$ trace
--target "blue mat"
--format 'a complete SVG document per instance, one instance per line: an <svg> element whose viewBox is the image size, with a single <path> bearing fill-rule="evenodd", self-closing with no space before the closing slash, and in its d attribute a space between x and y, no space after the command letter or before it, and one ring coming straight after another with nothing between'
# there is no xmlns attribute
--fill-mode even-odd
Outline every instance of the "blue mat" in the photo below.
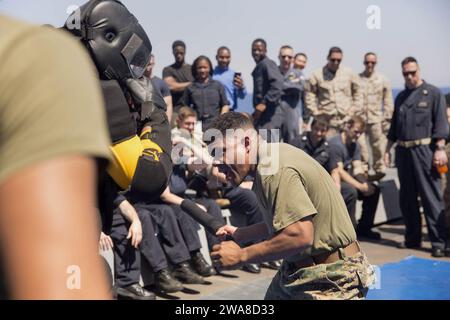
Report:
<svg viewBox="0 0 450 320"><path fill-rule="evenodd" d="M410 256L399 262L386 264L380 267L377 273L380 280L374 288L370 290L367 296L367 300L450 300L450 262L446 262L420 258Z"/></svg>

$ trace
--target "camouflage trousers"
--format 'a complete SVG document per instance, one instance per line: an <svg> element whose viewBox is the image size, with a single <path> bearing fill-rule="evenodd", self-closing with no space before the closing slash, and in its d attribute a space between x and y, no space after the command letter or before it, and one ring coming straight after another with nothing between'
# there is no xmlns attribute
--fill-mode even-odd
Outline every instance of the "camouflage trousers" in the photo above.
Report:
<svg viewBox="0 0 450 320"><path fill-rule="evenodd" d="M373 164L373 169L376 173L385 171L385 167L383 158L387 143L387 138L383 132L382 123L381 123L367 124L366 125L365 133L361 134L357 142L360 147L361 157L362 162L369 164L369 146L372 150Z"/></svg>
<svg viewBox="0 0 450 320"><path fill-rule="evenodd" d="M369 286L373 285L375 281L375 274L373 266L370 265L364 253L361 252L351 257L346 257L342 250L343 249L339 249L342 260L332 263L315 265L310 267L297 269L291 262L284 261L280 269L272 281L267 291L265 298L267 300L334 300L364 299L368 291Z"/></svg>

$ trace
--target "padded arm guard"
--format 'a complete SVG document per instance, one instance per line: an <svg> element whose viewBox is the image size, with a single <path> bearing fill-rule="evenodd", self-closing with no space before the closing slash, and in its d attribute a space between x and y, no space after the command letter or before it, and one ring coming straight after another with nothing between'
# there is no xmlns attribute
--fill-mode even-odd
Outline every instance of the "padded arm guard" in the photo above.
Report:
<svg viewBox="0 0 450 320"><path fill-rule="evenodd" d="M212 234L215 235L218 229L225 225L225 222L215 218L209 214L205 212L200 208L193 201L185 199L181 204L181 208L187 213L195 220L203 226L204 226L207 231Z"/></svg>

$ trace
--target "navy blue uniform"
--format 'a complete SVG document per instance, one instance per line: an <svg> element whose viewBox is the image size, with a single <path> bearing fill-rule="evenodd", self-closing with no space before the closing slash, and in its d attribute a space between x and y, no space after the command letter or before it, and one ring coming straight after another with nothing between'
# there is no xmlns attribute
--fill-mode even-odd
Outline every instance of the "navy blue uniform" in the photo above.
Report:
<svg viewBox="0 0 450 320"><path fill-rule="evenodd" d="M281 103L281 98L283 94L283 76L274 61L270 60L267 56L257 63L257 64L252 73L254 85L253 98L253 106L255 107L261 103L266 105L266 109L263 113L258 121L255 125L257 129L281 129L282 131L283 138L288 140L285 122L286 118L286 111L289 106L285 103Z"/></svg>
<svg viewBox="0 0 450 320"><path fill-rule="evenodd" d="M208 129L216 118L220 115L222 106L229 105L223 85L219 82L210 78L207 83L201 83L196 81L186 88L181 100L183 105L192 107L197 113L198 120L202 121L202 130L204 131Z"/></svg>
<svg viewBox="0 0 450 320"><path fill-rule="evenodd" d="M341 193L343 197L353 224L358 234L362 235L370 231L373 225L380 194L380 190L378 186L374 184L371 185L374 187L374 193L370 195L366 195L359 191L347 182L341 181ZM340 134L339 134L329 139L330 151L336 163L342 162L344 170L345 170L351 174L353 170L353 161L361 161L359 146L356 142L349 145L345 145ZM362 200L362 211L360 220L356 222L356 200Z"/></svg>
<svg viewBox="0 0 450 320"><path fill-rule="evenodd" d="M406 228L405 241L407 245L412 246L419 245L421 241L421 221L417 197L420 196L426 219L429 237L433 248L444 248L446 239L443 195L440 186L440 176L433 165L433 154L435 150L435 140L446 139L449 133L446 112L445 100L439 89L423 81L423 84L414 89L406 89L399 93L395 101L395 107L388 138L392 142L412 141L421 139L432 138L432 143L408 147L397 145L395 162L398 169L398 174L400 182L400 205Z"/></svg>
<svg viewBox="0 0 450 320"><path fill-rule="evenodd" d="M99 177L99 210L101 218L101 231L110 236L114 244L113 248L114 260L114 269L115 285L120 288L124 288L131 285L139 283L140 277L140 253L131 245L131 241L127 239L128 231L130 224L122 215L118 207L122 201L127 200L123 196L119 194L119 189L112 179L104 171Z"/></svg>
<svg viewBox="0 0 450 320"><path fill-rule="evenodd" d="M337 167L337 162L333 153L331 153L329 143L324 139L315 146L312 144L310 136L311 132L307 132L294 139L291 143L294 146L304 151L322 165L329 173Z"/></svg>

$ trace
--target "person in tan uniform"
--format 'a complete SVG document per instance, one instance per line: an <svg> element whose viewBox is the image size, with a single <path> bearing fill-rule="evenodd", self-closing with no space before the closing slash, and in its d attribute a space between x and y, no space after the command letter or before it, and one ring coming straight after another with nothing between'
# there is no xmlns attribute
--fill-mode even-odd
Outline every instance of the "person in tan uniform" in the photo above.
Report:
<svg viewBox="0 0 450 320"><path fill-rule="evenodd" d="M361 117L364 121L366 126L365 132L358 141L360 146L362 162L369 163L369 153L366 136L367 135L369 144L372 149L374 175L370 179L378 180L385 176L385 167L383 157L387 142L386 134L388 132L393 111L393 101L392 92L390 84L385 76L374 70L377 63L377 58L376 54L372 52L367 52L364 57L365 70L359 74L362 94L363 98L362 109L357 112L357 115Z"/></svg>
<svg viewBox="0 0 450 320"><path fill-rule="evenodd" d="M234 241L225 241L213 247L211 255L214 265L219 268L234 269L246 263L256 263L269 260L284 259L283 263L268 289L265 298L270 300L281 299L363 299L373 281L373 271L365 255L360 248L343 199L332 178L320 164L300 149L284 143L267 143L259 138L250 120L242 114L231 112L220 116L212 126L223 135L216 137L212 145L216 154L219 168L233 185L239 185L247 174L254 176L253 189L258 198L263 215L263 222L240 228L225 226L218 230L218 234L232 236ZM242 248L237 244L260 239L267 239L255 244ZM229 139L230 130L237 139Z"/></svg>
<svg viewBox="0 0 450 320"><path fill-rule="evenodd" d="M343 58L343 51L338 47L332 47L329 51L328 58L328 63L322 68L314 71L310 77L306 95L306 107L314 118L320 115L325 117L329 122L330 128L328 132L328 137L336 135L345 122L358 111L362 109L362 97L359 76L346 67L340 65Z"/></svg>

